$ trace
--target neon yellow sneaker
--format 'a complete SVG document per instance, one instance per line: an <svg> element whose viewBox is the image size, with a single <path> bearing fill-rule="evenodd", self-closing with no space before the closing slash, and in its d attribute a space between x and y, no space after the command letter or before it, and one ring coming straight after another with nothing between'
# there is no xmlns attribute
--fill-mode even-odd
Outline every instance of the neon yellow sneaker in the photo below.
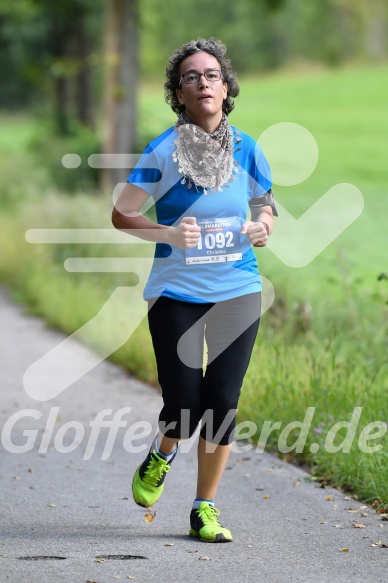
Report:
<svg viewBox="0 0 388 583"><path fill-rule="evenodd" d="M200 505L199 509L192 509L190 519L191 528L189 532L190 536L199 538L202 542L210 542L214 543L229 542L233 540L231 532L222 526L217 517L219 516L220 511L208 503L203 501Z"/></svg>
<svg viewBox="0 0 388 583"><path fill-rule="evenodd" d="M143 507L149 508L158 500L162 493L164 488L164 482L166 475L170 470L172 461L175 458L177 451L174 455L168 462L157 454L153 444L145 460L137 469L134 475L132 483L132 488L133 498L136 504Z"/></svg>

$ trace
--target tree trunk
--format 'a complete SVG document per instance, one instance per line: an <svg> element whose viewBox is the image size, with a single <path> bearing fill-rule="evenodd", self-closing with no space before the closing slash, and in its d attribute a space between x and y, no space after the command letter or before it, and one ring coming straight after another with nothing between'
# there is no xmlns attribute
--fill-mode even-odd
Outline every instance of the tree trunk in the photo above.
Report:
<svg viewBox="0 0 388 583"><path fill-rule="evenodd" d="M105 54L104 101L104 143L103 150L105 154L127 154L134 153L136 138L137 105L136 101L138 76L138 0L106 0ZM119 182L125 181L129 172L129 168L107 168L102 170L102 188L111 188Z"/></svg>
<svg viewBox="0 0 388 583"><path fill-rule="evenodd" d="M75 56L79 64L79 69L75 81L75 102L77 119L85 125L91 128L94 126L93 119L92 91L91 82L91 69L89 61L90 53L90 39L86 28L85 15L81 14L74 23L74 30L73 30L75 46Z"/></svg>
<svg viewBox="0 0 388 583"><path fill-rule="evenodd" d="M369 0L368 5L366 31L366 49L369 56L377 60L383 60L387 55L387 50L388 46L387 42L388 24L388 10L386 4L386 0Z"/></svg>
<svg viewBox="0 0 388 583"><path fill-rule="evenodd" d="M69 131L70 105L70 96L69 77L59 66L59 71L53 73L54 118L56 131L61 135L67 135ZM48 40L49 45L49 49L53 58L54 64L60 64L62 60L68 56L69 52L69 30L66 23L60 18L55 11L50 16L50 28Z"/></svg>

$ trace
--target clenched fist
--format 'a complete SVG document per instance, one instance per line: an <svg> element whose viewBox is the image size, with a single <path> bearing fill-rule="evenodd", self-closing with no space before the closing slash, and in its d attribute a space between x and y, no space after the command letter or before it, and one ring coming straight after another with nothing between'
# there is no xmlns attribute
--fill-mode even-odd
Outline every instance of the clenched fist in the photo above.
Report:
<svg viewBox="0 0 388 583"><path fill-rule="evenodd" d="M171 227L171 231L170 240L171 244L183 249L188 249L196 246L200 238L201 228L197 225L195 217L184 217L181 221L177 227Z"/></svg>
<svg viewBox="0 0 388 583"><path fill-rule="evenodd" d="M242 226L241 230L241 234L246 236L252 245L256 247L263 247L267 244L268 240L268 236L267 231L263 222L245 221Z"/></svg>

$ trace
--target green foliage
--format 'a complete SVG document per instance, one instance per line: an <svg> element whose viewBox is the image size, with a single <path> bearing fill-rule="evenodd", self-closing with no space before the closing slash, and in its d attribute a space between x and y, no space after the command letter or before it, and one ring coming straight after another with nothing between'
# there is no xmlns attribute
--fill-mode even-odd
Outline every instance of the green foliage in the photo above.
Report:
<svg viewBox="0 0 388 583"><path fill-rule="evenodd" d="M38 102L57 103L62 110L62 114L74 118L77 113L72 104L77 93L76 82L81 69L87 67L93 70L93 84L97 87L99 72L97 54L100 50L103 3L89 0L69 0L65 2L52 2L48 0L25 0L17 3L6 0L0 6L0 66L3 76L8 82L0 84L0 107L17 108L28 105L34 105ZM58 80L63 81L62 85L58 85Z"/></svg>
<svg viewBox="0 0 388 583"><path fill-rule="evenodd" d="M82 190L89 190L98 186L99 172L88 165L88 156L103 151L99 136L89 128L84 126L75 120L71 120L66 137L59 135L53 131L52 125L44 122L40 124L30 142L29 147L37 163L46 169L50 180L56 187L69 193ZM81 165L76 168L67 168L62 165L62 157L67 154L75 154L81 158Z"/></svg>
<svg viewBox="0 0 388 583"><path fill-rule="evenodd" d="M142 69L146 75L154 74L159 75L164 71L168 55L178 46L194 38L215 36L222 39L228 47L228 53L238 71L255 71L278 64L280 56L276 55L277 15L268 10L265 3L246 0L226 4L220 0L215 0L210 4L205 0L197 0L189 5L183 0L173 0L167 4L159 0L143 0L141 16L142 27L141 44L141 57ZM174 14L174 26L171 28L171 14Z"/></svg>
<svg viewBox="0 0 388 583"><path fill-rule="evenodd" d="M0 83L0 106L14 109L32 103L37 95L37 85L46 85L42 73L41 65L37 65L36 60L42 57L44 50L41 39L44 34L45 26L37 16L38 11L33 2L26 0L20 3L10 2L2 3L0 10L0 67L2 74L2 79L8 81Z"/></svg>
<svg viewBox="0 0 388 583"><path fill-rule="evenodd" d="M166 3L161 0L144 0L141 4L141 61L143 72L147 75L160 75L164 71L167 57L177 46L196 38L214 36L223 40L228 45L228 53L240 74L276 68L294 62L321 62L335 66L346 60L368 56L370 52L366 41L367 33L373 20L373 11L367 10L362 0L316 0L310 3L303 0L268 0L264 1L242 0L238 2L226 3L221 0L213 0L210 4L205 0L197 0L188 4L183 0L172 0ZM377 0L380 7L379 15L387 27L388 13L383 0ZM383 37L374 41L380 45L380 53L387 56L388 48Z"/></svg>

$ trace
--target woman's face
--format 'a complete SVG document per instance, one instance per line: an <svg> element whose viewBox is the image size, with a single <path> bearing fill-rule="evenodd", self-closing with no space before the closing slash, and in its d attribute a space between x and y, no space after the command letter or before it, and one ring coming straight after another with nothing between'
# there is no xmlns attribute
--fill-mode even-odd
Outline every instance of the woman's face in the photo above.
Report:
<svg viewBox="0 0 388 583"><path fill-rule="evenodd" d="M188 84L182 79L180 87L176 92L179 101L185 108L187 114L192 121L207 131L212 133L217 128L221 121L223 100L227 97L227 84L223 82L222 78L217 81L208 81L202 74L197 82ZM199 52L186 58L180 65L180 71L181 75L191 71L203 73L209 70L216 70L220 71L221 67L216 58L205 52Z"/></svg>

